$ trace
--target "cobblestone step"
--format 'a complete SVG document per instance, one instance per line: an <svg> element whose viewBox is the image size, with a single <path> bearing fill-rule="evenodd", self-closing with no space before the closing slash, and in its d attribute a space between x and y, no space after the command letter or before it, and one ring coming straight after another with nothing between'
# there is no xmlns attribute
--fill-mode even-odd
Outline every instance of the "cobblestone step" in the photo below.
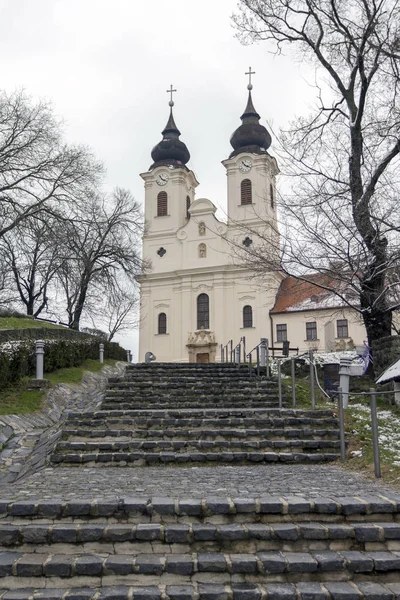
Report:
<svg viewBox="0 0 400 600"><path fill-rule="evenodd" d="M127 365L126 370L127 373L134 373L150 371L151 372L165 371L169 372L172 371L176 372L178 369L184 371L195 371L203 373L206 371L223 371L248 372L248 365L242 364L238 365L232 362L218 363L201 363L203 364L189 362L187 363L155 362L157 363L134 363Z"/></svg>
<svg viewBox="0 0 400 600"><path fill-rule="evenodd" d="M175 428L169 428L161 429L153 427L129 429L115 428L110 427L103 429L90 427L86 428L82 427L78 429L66 428L63 431L63 439L78 440L81 438L123 438L127 440L132 438L171 439L173 438L222 440L227 438L231 439L266 440L280 440L291 438L321 439L330 439L334 440L339 439L339 429L297 429L293 428L271 429L262 429L250 428L246 429L234 428L211 429L203 426L195 429Z"/></svg>
<svg viewBox="0 0 400 600"><path fill-rule="evenodd" d="M77 452L130 452L140 450L183 452L197 450L204 452L226 451L241 452L247 452L255 450L295 451L316 451L320 452L338 450L340 446L340 440L306 440L298 439L270 440L266 439L262 440L244 441L240 439L236 440L212 440L194 439L186 440L181 438L177 440L158 440L100 441L60 441L56 447L56 453Z"/></svg>
<svg viewBox="0 0 400 600"><path fill-rule="evenodd" d="M119 416L136 417L146 417L150 419L177 418L215 418L219 419L234 418L241 418L252 419L254 423L271 419L278 419L278 423L289 422L287 419L292 419L291 422L302 423L319 422L328 423L338 423L332 410L311 410L291 409L285 408L281 409L277 408L270 409L261 407L255 408L238 407L218 408L202 408L196 407L181 409L183 408L160 409L152 408L148 409L144 407L140 409L125 411L119 410L99 410L95 412L86 412L86 413L71 411L69 414L69 420L75 419L79 420L97 418L106 418Z"/></svg>
<svg viewBox="0 0 400 600"><path fill-rule="evenodd" d="M136 397L131 399L121 400L111 400L105 399L101 405L101 410L127 410L142 409L145 405L148 409L155 405L159 409L165 408L178 410L186 408L189 412L195 401L180 400L179 398L167 398L169 397L155 399L150 402L145 398ZM227 401L217 397L213 398L211 397L206 399L197 399L196 403L204 408L219 408L223 410L229 408L245 403L248 408L262 408L279 409L279 404L278 400L267 400L264 398L254 398L250 400L245 397ZM282 406L287 405L287 400L282 399Z"/></svg>
<svg viewBox="0 0 400 600"><path fill-rule="evenodd" d="M108 383L107 388L115 391L129 389L144 388L157 389L166 387L170 389L180 388L190 386L198 390L229 387L235 390L245 388L248 392L257 389L273 390L277 393L278 387L278 382L270 379L252 380L247 377L219 377L212 380L208 377L207 379L196 376L189 377L183 374L175 377L168 376L168 377L163 376L155 377L150 374L145 378L134 378L124 377Z"/></svg>
<svg viewBox="0 0 400 600"><path fill-rule="evenodd" d="M310 428L316 431L325 431L337 427L337 421L334 417L325 419L293 418L295 417L283 418L240 417L204 418L200 416L191 418L188 413L179 417L149 417L141 411L117 414L113 411L107 412L106 417L102 410L102 416L98 417L84 413L79 417L75 415L68 418L67 426L74 427L82 426L90 430L94 428L103 429L117 428L130 430L137 427L155 431L160 430L196 428L214 430L212 429L226 430L239 428L245 430L251 429L258 430L268 429L289 430L301 427L307 432Z"/></svg>
<svg viewBox="0 0 400 600"><path fill-rule="evenodd" d="M29 588L14 590L10 592L0 590L0 600L7 600L398 600L400 596L400 583L356 582L327 582L321 583L307 582L298 584L280 583L252 584L234 583L230 585L215 584L167 585L128 586L118 584L114 586L70 588L65 587L39 589Z"/></svg>
<svg viewBox="0 0 400 600"><path fill-rule="evenodd" d="M101 578L104 584L122 584L126 578L129 583L145 583L146 577L151 577L152 582L181 584L193 582L229 584L235 582L261 583L271 581L319 582L335 580L339 573L341 581L362 580L365 575L373 579L382 578L383 582L400 581L400 552L322 551L312 552L280 552L268 551L251 554L241 553L237 554L229 553L205 552L181 554L122 554L105 556L94 553L85 555L75 554L68 555L25 553L7 551L0 553L0 579L6 588L12 589L21 585L20 580L27 578L38 582L38 587L45 587L48 579L72 580L77 587L85 583L85 578Z"/></svg>
<svg viewBox="0 0 400 600"><path fill-rule="evenodd" d="M400 523L386 522L362 523L326 523L312 522L284 523L277 522L268 524L247 522L236 524L189 523L181 524L141 523L137 524L98 522L93 523L85 522L56 523L42 521L38 523L0 523L0 549L18 548L20 552L51 553L65 552L65 544L78 544L77 550L83 554L95 550L100 553L103 547L109 553L122 554L129 541L131 552L140 553L143 547L157 554L167 547L170 553L180 553L190 551L198 552L204 547L209 551L229 550L235 552L250 552L279 550L294 551L340 550L374 551L388 550L400 551Z"/></svg>
<svg viewBox="0 0 400 600"><path fill-rule="evenodd" d="M296 463L317 463L335 461L339 458L339 454L332 452L273 452L245 452L223 451L217 447L215 452L196 451L176 452L147 452L143 451L129 452L95 452L82 453L76 452L52 454L50 458L52 464L75 465L84 464L89 467L94 466L102 467L109 466L138 466L164 464L184 465L188 463L201 464L211 463L224 464L269 463L273 462Z"/></svg>
<svg viewBox="0 0 400 600"><path fill-rule="evenodd" d="M102 403L125 403L135 401L145 402L149 404L149 408L153 405L157 406L161 402L165 403L170 402L173 406L176 402L178 406L189 407L195 405L203 407L213 406L214 400L218 407L226 408L235 407L235 404L244 401L246 402L246 407L250 407L257 402L259 406L272 407L278 408L278 399L276 394L267 394L262 392L250 394L228 394L224 392L219 393L215 392L203 395L195 394L191 395L186 393L178 394L172 391L167 392L163 395L159 394L155 395L147 394L140 392L127 392L116 395L106 394ZM283 395L282 402L287 402L287 398Z"/></svg>
<svg viewBox="0 0 400 600"><path fill-rule="evenodd" d="M216 525L222 523L233 522L236 516L241 522L256 522L260 523L306 521L352 523L359 522L378 523L382 522L393 523L400 523L400 496L393 494L388 498L381 495L360 497L354 496L330 498L318 497L311 499L294 496L266 495L256 498L247 497L231 498L221 496L200 498L146 497L137 496L122 498L118 501L79 499L68 500L52 499L18 501L0 500L0 518L3 523L16 522L27 523L41 519L59 521L78 519L91 520L98 519L134 523L150 522L175 523L211 522Z"/></svg>

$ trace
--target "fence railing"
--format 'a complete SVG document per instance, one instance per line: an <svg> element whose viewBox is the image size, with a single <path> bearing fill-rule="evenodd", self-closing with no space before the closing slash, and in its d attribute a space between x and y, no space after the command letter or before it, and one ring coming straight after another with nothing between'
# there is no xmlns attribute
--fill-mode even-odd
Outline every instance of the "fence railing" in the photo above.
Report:
<svg viewBox="0 0 400 600"><path fill-rule="evenodd" d="M267 338L261 338L260 342L250 351L246 353L246 340L244 335L234 347L232 339L225 345L220 344L221 354L221 362L231 362L238 365L247 363L249 370L249 377L262 376L269 378L272 376L271 361L271 352L273 348L269 347ZM342 462L346 461L345 419L344 415L348 402L343 401L350 396L364 397L369 396L370 406L371 426L375 477L380 479L381 473L379 439L376 400L377 393L375 388L371 388L368 392L362 392L358 393L345 391L339 387L337 395L340 442L340 457ZM272 352L272 360L276 365L278 388L279 408L283 407L282 364L290 361L292 408L296 408L297 403L296 392L296 360L308 357L311 404L312 409L316 410L316 386L326 397L331 398L321 386L318 378L317 365L314 358L314 351L311 349L302 354L298 354L298 348L292 350L297 352L296 356L275 358ZM394 394L394 391L382 391L378 395Z"/></svg>
<svg viewBox="0 0 400 600"><path fill-rule="evenodd" d="M338 389L338 411L340 431L340 438L341 458L342 462L345 462L347 458L346 454L345 435L344 410L344 397L350 395L353 397L369 397L372 441L373 451L374 468L375 478L381 478L381 469L380 454L379 439L378 422L376 398L377 394L381 395L396 394L393 390L377 392L375 388L370 388L369 392L343 392L341 388Z"/></svg>

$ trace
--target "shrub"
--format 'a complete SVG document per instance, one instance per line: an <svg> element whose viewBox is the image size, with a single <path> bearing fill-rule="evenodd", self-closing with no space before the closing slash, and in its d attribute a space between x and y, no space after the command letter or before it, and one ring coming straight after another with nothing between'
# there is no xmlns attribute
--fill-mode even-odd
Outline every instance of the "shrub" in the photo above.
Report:
<svg viewBox="0 0 400 600"><path fill-rule="evenodd" d="M46 340L44 348L44 372L49 373L58 369L81 365L87 359L99 359L99 342L94 340L74 340ZM35 376L36 370L35 341L31 341L7 343L0 348L0 389L14 383L26 376L31 377ZM126 352L118 343L104 341L104 357L119 360L126 360Z"/></svg>

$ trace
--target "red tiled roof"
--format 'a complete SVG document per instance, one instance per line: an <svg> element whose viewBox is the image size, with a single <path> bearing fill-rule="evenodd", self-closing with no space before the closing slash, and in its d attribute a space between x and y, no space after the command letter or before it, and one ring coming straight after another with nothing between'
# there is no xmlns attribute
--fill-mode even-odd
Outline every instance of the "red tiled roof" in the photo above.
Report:
<svg viewBox="0 0 400 600"><path fill-rule="evenodd" d="M315 273L307 276L308 281L303 281L291 276L287 277L282 281L276 297L276 301L271 313L289 312L304 310L314 310L324 308L331 308L344 306L344 302L332 292L312 283L313 280L328 288L337 288L338 282L324 274Z"/></svg>

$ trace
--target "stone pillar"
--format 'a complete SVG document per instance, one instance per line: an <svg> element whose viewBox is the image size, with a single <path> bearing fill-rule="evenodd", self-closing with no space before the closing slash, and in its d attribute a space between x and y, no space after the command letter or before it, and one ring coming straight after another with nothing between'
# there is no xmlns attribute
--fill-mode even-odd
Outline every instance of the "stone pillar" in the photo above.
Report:
<svg viewBox="0 0 400 600"><path fill-rule="evenodd" d="M100 343L99 348L99 357L100 363L103 363L104 361L104 344L102 343Z"/></svg>
<svg viewBox="0 0 400 600"><path fill-rule="evenodd" d="M400 381L394 381L393 383L395 395L395 402L398 407L400 407Z"/></svg>
<svg viewBox="0 0 400 600"><path fill-rule="evenodd" d="M44 341L40 340L37 340L35 345L36 347L36 379L39 380L43 380L44 364Z"/></svg>
<svg viewBox="0 0 400 600"><path fill-rule="evenodd" d="M265 338L261 338L261 342L260 349L261 353L260 356L260 366L266 366L267 358L267 354L268 340Z"/></svg>
<svg viewBox="0 0 400 600"><path fill-rule="evenodd" d="M350 377L350 371L351 359L347 358L340 358L340 368L339 372L340 380L339 386L342 390L343 404L343 408L347 408L348 406L349 389Z"/></svg>

